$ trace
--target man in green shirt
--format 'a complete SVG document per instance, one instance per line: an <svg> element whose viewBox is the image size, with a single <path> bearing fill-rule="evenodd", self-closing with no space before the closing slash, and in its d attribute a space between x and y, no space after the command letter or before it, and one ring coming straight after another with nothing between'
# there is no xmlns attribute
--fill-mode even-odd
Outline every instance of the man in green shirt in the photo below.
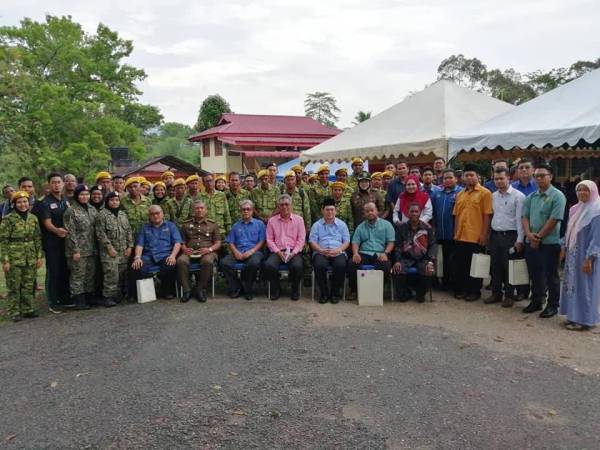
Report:
<svg viewBox="0 0 600 450"><path fill-rule="evenodd" d="M268 171L264 169L258 172L259 185L251 191L251 199L255 206L256 215L266 224L269 218L273 215L273 211L277 208L277 200L280 194L280 193L277 187L269 184Z"/></svg>
<svg viewBox="0 0 600 450"><path fill-rule="evenodd" d="M229 191L225 192L227 197L232 226L240 219L240 202L243 200L250 200L250 192L241 187L241 175L237 172L231 172L229 175Z"/></svg>
<svg viewBox="0 0 600 450"><path fill-rule="evenodd" d="M535 170L534 175L538 188L525 199L522 211L522 219L523 227L526 238L525 255L532 287L531 303L522 311L526 313L532 313L541 309L547 292L547 305L539 316L543 318L550 318L558 313L560 290L560 281L558 270L560 255L560 223L564 217L566 202L565 196L551 184L553 173L551 166L542 163Z"/></svg>

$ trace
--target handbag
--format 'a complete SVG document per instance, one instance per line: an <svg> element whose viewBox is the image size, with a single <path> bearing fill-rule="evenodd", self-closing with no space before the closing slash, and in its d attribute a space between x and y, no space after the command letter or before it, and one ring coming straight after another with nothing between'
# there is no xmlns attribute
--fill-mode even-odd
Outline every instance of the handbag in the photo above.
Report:
<svg viewBox="0 0 600 450"><path fill-rule="evenodd" d="M480 278L484 279L490 277L490 267L491 259L490 255L485 254L481 253L474 253L472 257L470 269L470 276L473 278Z"/></svg>
<svg viewBox="0 0 600 450"><path fill-rule="evenodd" d="M144 303L151 302L157 300L154 283L154 279L152 277L141 279L136 281L137 295L137 299L138 303Z"/></svg>
<svg viewBox="0 0 600 450"><path fill-rule="evenodd" d="M508 269L509 273L508 280L509 284L513 286L525 285L529 285L529 277L527 265L525 259L516 259L514 260L509 260L508 265Z"/></svg>

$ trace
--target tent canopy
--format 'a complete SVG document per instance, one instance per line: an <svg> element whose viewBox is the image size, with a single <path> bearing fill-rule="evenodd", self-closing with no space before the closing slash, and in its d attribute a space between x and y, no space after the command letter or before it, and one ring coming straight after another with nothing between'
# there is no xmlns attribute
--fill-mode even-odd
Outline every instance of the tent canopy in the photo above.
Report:
<svg viewBox="0 0 600 450"><path fill-rule="evenodd" d="M447 140L450 135L512 109L513 105L457 85L442 79L423 90L408 97L401 102L360 124L302 153L301 159L305 161L346 160L356 157L371 159L380 159L426 155L430 154L447 158Z"/></svg>
<svg viewBox="0 0 600 450"><path fill-rule="evenodd" d="M575 147L582 140L590 144L600 140L600 69L596 69L576 79L525 103L512 110L473 127L457 135L452 135L449 144L449 156L451 157L462 151L480 151L484 149L499 149L510 150L514 148L525 149L532 146L539 149L549 146L557 148L566 144L571 147Z"/></svg>

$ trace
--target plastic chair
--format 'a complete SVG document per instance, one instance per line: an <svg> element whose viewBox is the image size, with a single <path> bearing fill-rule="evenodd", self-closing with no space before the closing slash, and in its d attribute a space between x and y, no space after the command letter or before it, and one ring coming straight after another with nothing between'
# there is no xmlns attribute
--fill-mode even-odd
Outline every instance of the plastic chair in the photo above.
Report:
<svg viewBox="0 0 600 450"><path fill-rule="evenodd" d="M315 271L313 266L313 269L311 273L312 284L311 285L311 296L313 302L315 299L316 282L315 281ZM327 266L326 270L326 274L328 279L332 276L333 272L333 268L331 266ZM346 281L344 278L343 289L343 297L342 297L345 302L346 298Z"/></svg>

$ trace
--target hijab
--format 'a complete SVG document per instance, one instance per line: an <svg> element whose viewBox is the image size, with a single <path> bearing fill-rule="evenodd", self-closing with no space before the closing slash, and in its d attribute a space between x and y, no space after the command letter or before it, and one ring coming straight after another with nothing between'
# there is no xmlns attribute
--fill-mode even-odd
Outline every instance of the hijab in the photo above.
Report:
<svg viewBox="0 0 600 450"><path fill-rule="evenodd" d="M90 190L90 200L89 204L93 206L98 210L101 208L104 202L104 194L101 186L93 186ZM103 195L103 199L99 202L94 202L93 203L91 194L96 191L100 191Z"/></svg>
<svg viewBox="0 0 600 450"><path fill-rule="evenodd" d="M581 230L585 227L596 217L600 215L600 199L597 184L590 180L584 180L577 184L576 189L582 186L586 186L590 192L590 196L588 202L579 202L570 208L568 225L565 240L567 248L573 248L576 242L577 236Z"/></svg>
<svg viewBox="0 0 600 450"><path fill-rule="evenodd" d="M113 192L108 193L105 198L104 204L105 208L111 212L116 216L118 216L118 214L121 208L120 205L116 208L111 208L109 205L109 200L115 197L120 197L120 196L117 192L113 191Z"/></svg>
<svg viewBox="0 0 600 450"><path fill-rule="evenodd" d="M83 192L86 191L90 192L89 191L88 187L84 184L81 184L77 185L74 191L74 194L73 199L81 206L85 208L89 207L89 203L85 205L80 203L79 199L79 195Z"/></svg>
<svg viewBox="0 0 600 450"><path fill-rule="evenodd" d="M414 176L408 176L405 181L405 189L400 195L400 206L402 214L407 217L409 216L409 206L414 203L418 203L422 211L426 204L429 199L429 196L426 192L420 191L419 187L420 183L418 177L413 175ZM406 184L409 180L413 180L415 182L417 190L413 194L406 192Z"/></svg>

